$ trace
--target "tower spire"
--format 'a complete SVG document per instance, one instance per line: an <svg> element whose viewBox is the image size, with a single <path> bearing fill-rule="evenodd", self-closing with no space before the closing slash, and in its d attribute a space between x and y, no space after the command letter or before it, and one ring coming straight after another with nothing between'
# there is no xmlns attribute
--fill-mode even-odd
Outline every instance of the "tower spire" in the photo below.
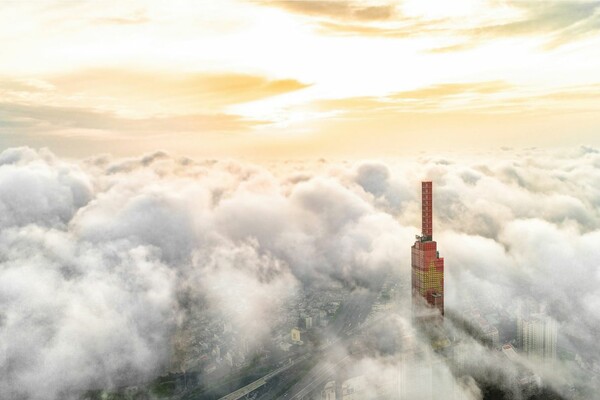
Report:
<svg viewBox="0 0 600 400"><path fill-rule="evenodd" d="M431 241L433 236L432 213L432 181L423 181L422 184L422 236L424 241Z"/></svg>

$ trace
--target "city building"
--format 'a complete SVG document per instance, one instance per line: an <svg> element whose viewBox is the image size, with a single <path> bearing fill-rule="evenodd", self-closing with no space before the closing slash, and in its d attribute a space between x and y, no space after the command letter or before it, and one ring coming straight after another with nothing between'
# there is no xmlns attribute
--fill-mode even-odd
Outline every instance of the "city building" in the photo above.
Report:
<svg viewBox="0 0 600 400"><path fill-rule="evenodd" d="M483 341L489 346L493 348L499 348L499 333L498 329L494 326L488 323L480 327L482 334Z"/></svg>
<svg viewBox="0 0 600 400"><path fill-rule="evenodd" d="M485 317L478 307L471 305L462 312L462 329L474 329L476 330L472 333L485 344L490 347L495 348L499 348L500 344L500 333L497 326L489 322L489 320ZM488 314L493 318L494 318L494 314Z"/></svg>
<svg viewBox="0 0 600 400"><path fill-rule="evenodd" d="M296 327L291 329L291 339L292 343L296 344L300 344L304 343L301 341L301 334L300 330Z"/></svg>
<svg viewBox="0 0 600 400"><path fill-rule="evenodd" d="M369 393L374 390L368 386L365 377L361 375L347 380L342 383L341 393L342 400L357 400L367 398L373 398L375 393Z"/></svg>
<svg viewBox="0 0 600 400"><path fill-rule="evenodd" d="M336 386L335 381L329 381L325 386L321 393L321 400L336 400Z"/></svg>
<svg viewBox="0 0 600 400"><path fill-rule="evenodd" d="M515 362L519 362L519 357L513 346L510 344L504 344L502 347L502 352L510 361Z"/></svg>
<svg viewBox="0 0 600 400"><path fill-rule="evenodd" d="M515 379L515 383L519 385L519 387L527 393L541 386L541 378L537 375L526 369L520 369L518 374ZM501 350L504 355L512 362L516 364L520 364L520 359L519 355L511 344L504 344Z"/></svg>
<svg viewBox="0 0 600 400"><path fill-rule="evenodd" d="M447 365L443 360L430 354L406 354L402 359L398 376L396 395L391 398L418 400L449 399L455 399L455 389L454 378Z"/></svg>
<svg viewBox="0 0 600 400"><path fill-rule="evenodd" d="M519 330L518 334L520 343L522 343L522 350L529 357L537 358L545 360L552 360L556 359L557 343L557 323L546 315L541 313L529 315L527 318L519 318L518 323Z"/></svg>
<svg viewBox="0 0 600 400"><path fill-rule="evenodd" d="M308 316L304 318L304 325L306 329L311 329L313 326L313 320L311 316Z"/></svg>
<svg viewBox="0 0 600 400"><path fill-rule="evenodd" d="M435 310L436 308L443 317L444 314L444 259L439 257L439 253L437 250L437 244L433 239L433 235L432 214L433 210L432 197L432 182L422 182L422 234L417 236L411 252L413 311L415 314L419 308L418 304L425 303Z"/></svg>

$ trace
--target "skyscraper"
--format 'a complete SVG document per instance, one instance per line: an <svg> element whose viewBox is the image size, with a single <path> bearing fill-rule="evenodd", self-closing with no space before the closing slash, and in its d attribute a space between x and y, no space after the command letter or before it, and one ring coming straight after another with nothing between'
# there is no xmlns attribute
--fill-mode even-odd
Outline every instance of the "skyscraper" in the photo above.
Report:
<svg viewBox="0 0 600 400"><path fill-rule="evenodd" d="M527 319L519 318L518 325L519 329L518 334L522 349L529 357L534 357L548 361L556 359L557 341L557 325L555 321L542 313L530 315Z"/></svg>
<svg viewBox="0 0 600 400"><path fill-rule="evenodd" d="M547 314L545 305L538 303L535 299L531 298L519 303L516 310L517 322L517 344L521 351L531 358L536 358L548 361L556 359L557 348L558 326L556 321Z"/></svg>
<svg viewBox="0 0 600 400"><path fill-rule="evenodd" d="M432 181L422 182L422 234L417 236L411 252L412 280L413 312L417 312L419 308L418 304L423 303L422 299L424 299L426 304L433 308L437 309L442 316L444 315L444 259L439 257L439 253L437 250L437 244L433 239L432 210L433 210L432 197Z"/></svg>

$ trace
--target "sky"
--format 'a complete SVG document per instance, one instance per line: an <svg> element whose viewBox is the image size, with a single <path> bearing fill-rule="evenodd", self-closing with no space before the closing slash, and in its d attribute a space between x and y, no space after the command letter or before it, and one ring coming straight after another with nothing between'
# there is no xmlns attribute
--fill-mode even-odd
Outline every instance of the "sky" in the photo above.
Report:
<svg viewBox="0 0 600 400"><path fill-rule="evenodd" d="M456 151L520 147L556 147L600 144L598 103L600 94L600 2L590 1L433 0L313 1L228 0L212 1L131 1L124 2L30 1L0 2L0 148L15 146L46 147L57 154L76 158L104 152L125 157L159 149L189 156L265 158L390 156L427 151Z"/></svg>

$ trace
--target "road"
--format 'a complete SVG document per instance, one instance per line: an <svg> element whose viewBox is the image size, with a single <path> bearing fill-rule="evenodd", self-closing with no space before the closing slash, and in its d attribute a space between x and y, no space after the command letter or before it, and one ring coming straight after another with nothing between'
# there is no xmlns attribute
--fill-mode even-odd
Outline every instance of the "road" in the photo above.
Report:
<svg viewBox="0 0 600 400"><path fill-rule="evenodd" d="M310 355L304 355L273 371L259 379L225 396L220 398L219 400L237 400L249 394L267 383L267 381L278 375L283 372L297 364L307 359Z"/></svg>

